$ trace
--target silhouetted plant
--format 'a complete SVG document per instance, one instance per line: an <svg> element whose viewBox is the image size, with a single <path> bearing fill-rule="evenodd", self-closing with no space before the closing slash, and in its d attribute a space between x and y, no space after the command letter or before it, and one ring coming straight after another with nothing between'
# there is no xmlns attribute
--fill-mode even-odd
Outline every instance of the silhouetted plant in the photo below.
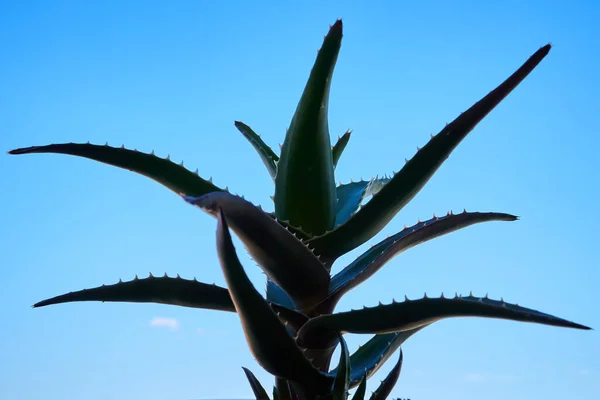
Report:
<svg viewBox="0 0 600 400"><path fill-rule="evenodd" d="M175 277L150 277L65 294L37 303L35 307L78 301L148 302L234 312L238 313L251 352L262 367L276 377L273 399L347 399L349 389L357 387L354 399L363 400L367 381L399 348L397 362L372 396L371 400L381 400L388 397L399 376L402 364L401 345L416 332L443 318L472 316L505 319L581 329L588 327L530 309L487 297L461 296L419 299L336 313L334 309L340 298L373 275L396 255L416 245L474 224L491 221L515 221L517 216L495 212L463 212L430 219L404 229L373 246L337 274L331 275L332 264L340 257L371 239L418 193L467 134L527 76L549 52L550 44L541 48L504 82L441 130L396 173L387 177L335 185L334 170L352 134L348 131L331 147L328 125L328 100L331 81L342 40L342 22L338 19L325 38L278 155L248 126L239 121L234 124L257 151L274 182L274 213L268 213L172 161L133 150L88 144L56 144L12 150L10 154L61 153L88 158L142 174L158 182L217 219L217 249L227 288ZM229 228L235 232L267 276L266 299L254 288L239 261L232 243ZM343 333L375 334L372 338L350 356ZM243 368L257 399L269 399L267 393L252 373ZM341 347L339 363L330 371L331 356L339 343Z"/></svg>

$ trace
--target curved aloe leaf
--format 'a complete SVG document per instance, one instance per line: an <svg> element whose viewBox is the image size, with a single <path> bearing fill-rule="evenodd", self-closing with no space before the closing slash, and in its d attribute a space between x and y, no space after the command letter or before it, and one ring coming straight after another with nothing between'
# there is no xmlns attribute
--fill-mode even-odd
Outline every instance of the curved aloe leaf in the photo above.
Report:
<svg viewBox="0 0 600 400"><path fill-rule="evenodd" d="M66 144L54 144L43 146L37 146L15 149L8 153L14 155L36 153L57 153L81 157L93 160L113 166L129 170L147 177L157 182L178 194L183 194L191 196L200 196L211 192L224 191L209 180L202 179L198 174L188 170L181 164L172 163L169 158L163 159L152 154L148 154L133 150L111 147L107 145L99 145L68 143Z"/></svg>
<svg viewBox="0 0 600 400"><path fill-rule="evenodd" d="M340 184L336 189L337 198L336 213L336 220L335 225L336 227L345 223L359 208L364 200L370 196L375 194L391 179L386 177L387 178L375 178L370 181L366 181L352 182L348 184Z"/></svg>
<svg viewBox="0 0 600 400"><path fill-rule="evenodd" d="M330 285L330 298L336 301L343 295L372 276L391 259L402 252L422 243L441 236L469 226L474 224L493 221L516 221L517 217L509 214L490 212L465 212L455 215L450 213L446 216L440 218L436 217L409 227L373 246L332 278Z"/></svg>
<svg viewBox="0 0 600 400"><path fill-rule="evenodd" d="M278 162L279 158L268 145L266 145L259 135L254 132L251 128L242 122L235 120L234 124L237 128L251 144L258 153L261 158L271 177L275 178L277 171L276 163Z"/></svg>
<svg viewBox="0 0 600 400"><path fill-rule="evenodd" d="M370 400L386 400L397 382L401 371L403 359L403 355L402 350L400 350L399 359L395 366L393 368L370 398Z"/></svg>
<svg viewBox="0 0 600 400"><path fill-rule="evenodd" d="M352 398L352 400L364 400L364 397L366 393L366 389L367 377L365 374L361 380L359 385Z"/></svg>
<svg viewBox="0 0 600 400"><path fill-rule="evenodd" d="M327 315L322 315L311 319L298 331L298 343L302 346L309 346L313 335L320 336L328 332L355 333L370 334L400 332L418 328L446 318L459 317L479 317L501 319L542 324L546 325L587 330L591 328L531 309L485 297L479 298L471 296L457 296L453 298L424 298L416 300L407 300L390 304Z"/></svg>
<svg viewBox="0 0 600 400"><path fill-rule="evenodd" d="M332 400L346 400L348 396L348 392L350 385L350 364L348 347L345 341L341 335L339 335L339 340L341 348L339 363L336 369L335 378L332 393Z"/></svg>
<svg viewBox="0 0 600 400"><path fill-rule="evenodd" d="M165 277L155 277L151 275L147 278L140 279L136 276L133 280L126 282L119 281L118 283L110 285L104 285L95 288L72 292L38 302L32 307L42 307L61 303L91 301L114 302L155 303L187 307L233 312L236 312L227 289L213 284L208 284L192 280L184 279L178 276L176 278L168 277L165 273Z"/></svg>
<svg viewBox="0 0 600 400"><path fill-rule="evenodd" d="M426 326L417 328L401 332L382 334L377 334L363 345L354 353L350 356L351 374L351 379L350 388L354 388L365 375L368 379L375 374L385 363L390 357L405 341ZM334 374L337 373L337 369L330 371Z"/></svg>
<svg viewBox="0 0 600 400"><path fill-rule="evenodd" d="M259 381L255 376L248 368L242 367L243 370L250 384L254 394L257 400L270 400L265 390Z"/></svg>
<svg viewBox="0 0 600 400"><path fill-rule="evenodd" d="M318 237L313 238L309 242L323 256L330 262L364 243L376 234L420 191L457 146L475 127L478 123L502 101L514 88L518 86L549 52L551 46L547 44L530 57L519 69L500 85L449 124L436 135L408 161L402 169L366 204L344 224L332 231Z"/></svg>
<svg viewBox="0 0 600 400"><path fill-rule="evenodd" d="M186 201L201 208L212 216L217 216L220 208L227 213L230 226L246 246L250 254L269 277L288 294L299 308L304 308L322 300L327 294L330 277L328 271L312 251L292 234L260 209L242 198L226 192L216 192L200 197L185 197Z"/></svg>
<svg viewBox="0 0 600 400"><path fill-rule="evenodd" d="M326 393L330 389L333 382L332 377L317 370L305 357L269 305L256 290L246 274L237 256L229 231L224 210L219 210L217 217L218 222L217 233L217 250L223 272L230 294L243 328L250 349L259 364L267 371L276 376L297 382L310 389L316 394ZM285 357L280 356L285 353Z"/></svg>
<svg viewBox="0 0 600 400"><path fill-rule="evenodd" d="M349 141L352 131L348 130L342 137L339 137L336 143L332 149L332 160L334 169L335 169L340 158L343 152Z"/></svg>
<svg viewBox="0 0 600 400"><path fill-rule="evenodd" d="M342 23L339 19L331 28L324 40L286 135L277 167L278 171L275 180L275 213L280 219L289 220L292 225L301 227L312 234L320 234L333 228L335 220L336 195L332 152L328 124L328 108L330 84L341 45L342 35Z"/></svg>
<svg viewBox="0 0 600 400"><path fill-rule="evenodd" d="M103 285L99 287L72 292L54 297L34 304L35 308L64 303L92 301L111 302L154 303L203 309L208 309L231 312L236 312L234 305L227 289L216 285L203 283L196 280L187 280L180 277L173 278L166 276L161 277L151 276L140 279L136 277L132 281L124 282L120 281L112 285ZM294 310L269 301L272 308L283 322L287 323L295 332L308 321L308 317Z"/></svg>

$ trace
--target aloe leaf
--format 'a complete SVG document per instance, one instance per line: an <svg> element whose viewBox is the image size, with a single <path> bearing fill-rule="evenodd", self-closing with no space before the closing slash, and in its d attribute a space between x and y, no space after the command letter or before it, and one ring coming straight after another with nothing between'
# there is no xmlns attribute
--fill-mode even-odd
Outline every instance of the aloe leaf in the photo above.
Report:
<svg viewBox="0 0 600 400"><path fill-rule="evenodd" d="M339 339L341 349L339 363L336 370L332 393L332 400L346 400L348 396L348 392L350 383L350 364L348 347L342 336L340 334Z"/></svg>
<svg viewBox="0 0 600 400"><path fill-rule="evenodd" d="M33 307L42 307L61 303L91 301L114 302L155 303L195 308L218 310L223 311L236 312L227 289L216 285L203 283L196 280L189 280L178 277L174 278L165 275L164 277L155 277L151 275L147 278L140 279L136 276L133 280L126 282L119 281L118 283L110 285L104 285L95 288L72 292L38 302Z"/></svg>
<svg viewBox="0 0 600 400"><path fill-rule="evenodd" d="M99 145L69 143L65 144L54 144L43 146L36 146L16 149L8 152L13 155L37 153L54 153L71 155L90 159L113 166L129 170L147 177L157 182L178 194L183 194L191 196L199 196L209 193L223 190L213 184L210 180L206 180L198 176L198 174L190 171L184 167L183 163L179 164L170 161L169 156L165 159L157 157L153 154L148 154L133 150L111 147L107 145Z"/></svg>
<svg viewBox="0 0 600 400"><path fill-rule="evenodd" d="M259 381L255 376L248 368L242 367L243 370L250 384L254 394L257 400L270 400L265 390Z"/></svg>
<svg viewBox="0 0 600 400"><path fill-rule="evenodd" d="M230 235L225 213L222 208L217 215L217 247L218 255L225 279L234 305L241 322L249 348L257 361L265 370L275 376L297 382L314 391L315 395L329 391L333 382L332 377L317 370L303 354L269 305L256 290L246 274L238 258Z"/></svg>
<svg viewBox="0 0 600 400"><path fill-rule="evenodd" d="M273 390L273 400L279 400L279 392L276 385L275 387L274 385Z"/></svg>
<svg viewBox="0 0 600 400"><path fill-rule="evenodd" d="M277 172L277 168L276 164L279 158L268 145L266 145L259 135L254 132L251 128L242 122L236 120L234 123L236 127L251 144L258 153L269 173L272 178L275 178Z"/></svg>
<svg viewBox="0 0 600 400"><path fill-rule="evenodd" d="M328 315L322 315L311 319L299 330L297 342L301 346L310 347L311 342L329 333L351 333L374 334L400 332L418 328L446 318L459 317L479 317L500 319L587 330L591 328L531 309L485 297L479 298L472 296L457 296L453 298L430 298L426 297L416 300L410 300L384 305Z"/></svg>
<svg viewBox="0 0 600 400"><path fill-rule="evenodd" d="M351 381L350 388L354 388L365 375L368 379L375 374L385 363L390 357L405 341L426 326L400 332L381 334L375 335L355 352L350 356L351 374ZM332 374L337 373L337 370L332 370Z"/></svg>
<svg viewBox="0 0 600 400"><path fill-rule="evenodd" d="M103 285L99 287L72 292L54 297L34 304L35 308L64 303L92 301L111 302L154 303L203 309L208 309L231 312L236 312L228 290L215 284L208 284L192 280L184 279L178 276L174 278L166 276L161 277L151 276L140 279L136 277L132 281L124 282L120 281L111 285ZM307 322L308 317L294 310L269 301L272 308L277 314L281 320L289 325L296 331Z"/></svg>
<svg viewBox="0 0 600 400"><path fill-rule="evenodd" d="M267 275L290 296L298 308L302 308L313 305L320 301L327 295L330 277L328 271L311 250L290 232L257 207L242 198L226 192L216 192L200 197L185 197L186 201L201 208L210 215L217 217L220 208L227 212L229 224L245 245L251 255Z"/></svg>
<svg viewBox="0 0 600 400"><path fill-rule="evenodd" d="M403 355L402 350L400 350L399 359L395 366L393 368L370 398L370 400L386 400L397 382L401 371L403 359Z"/></svg>
<svg viewBox="0 0 600 400"><path fill-rule="evenodd" d="M337 166L337 164L343 152L349 141L352 131L348 130L342 137L339 137L336 143L332 149L332 159L334 170Z"/></svg>
<svg viewBox="0 0 600 400"><path fill-rule="evenodd" d="M266 291L266 296L267 300L281 305L291 309L296 309L296 306L293 301L286 292L282 290L279 286L268 277L267 276Z"/></svg>
<svg viewBox="0 0 600 400"><path fill-rule="evenodd" d="M364 400L364 397L366 393L366 388L367 378L366 374L360 381L360 383L352 398L352 400Z"/></svg>
<svg viewBox="0 0 600 400"><path fill-rule="evenodd" d="M418 223L391 236L372 247L331 278L330 289L330 298L335 302L343 295L372 276L396 255L415 246L430 240L474 224L493 221L516 221L517 217L509 214L490 212L465 212L458 214L449 214L443 217L434 217L426 221Z"/></svg>
<svg viewBox="0 0 600 400"><path fill-rule="evenodd" d="M521 83L549 52L551 45L546 45L534 54L512 75L500 85L449 124L436 135L408 161L400 171L366 204L344 224L332 231L312 239L308 242L329 262L361 245L374 236L420 191L457 146L475 127L492 110L515 88Z"/></svg>
<svg viewBox="0 0 600 400"><path fill-rule="evenodd" d="M295 397L292 392L293 390L288 380L277 377L275 377L275 385L277 389L278 396L280 400L291 400L295 399Z"/></svg>
<svg viewBox="0 0 600 400"><path fill-rule="evenodd" d="M337 195L336 218L335 226L336 227L345 223L359 208L364 200L381 189L381 187L391 179L388 178L376 178L370 181L366 181L352 182L348 184L341 184L337 186L336 191Z"/></svg>
<svg viewBox="0 0 600 400"><path fill-rule="evenodd" d="M291 224L302 228L312 234L320 234L333 228L335 220L336 195L332 152L328 124L328 107L330 86L335 65L341 45L342 35L342 23L339 19L330 29L320 50L303 93L289 127L282 147L275 183L275 212L280 219L289 220Z"/></svg>

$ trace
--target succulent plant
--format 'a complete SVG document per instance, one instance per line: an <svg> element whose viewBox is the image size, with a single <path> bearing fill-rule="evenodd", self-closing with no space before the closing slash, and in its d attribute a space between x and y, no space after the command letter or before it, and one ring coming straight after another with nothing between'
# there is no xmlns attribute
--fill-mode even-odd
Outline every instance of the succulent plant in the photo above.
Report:
<svg viewBox="0 0 600 400"><path fill-rule="evenodd" d="M517 216L496 212L465 212L435 217L408 227L374 245L336 274L331 273L332 266L339 257L360 246L373 237L418 193L466 135L527 76L549 52L551 45L542 47L505 81L446 126L392 176L336 185L333 172L352 134L349 130L331 147L328 125L328 101L331 81L342 40L342 23L340 19L331 26L320 50L278 156L247 124L236 121L235 126L257 151L274 182L274 212L268 212L171 161L133 150L100 145L66 143L15 149L9 154L60 153L87 158L142 174L165 186L217 220L217 250L227 288L175 277L148 277L69 293L39 302L34 307L77 301L148 302L238 313L250 350L260 365L275 377L273 399L347 399L349 390L357 388L353 398L359 400L365 397L367 380L397 351L397 361L387 377L370 397L374 400L386 399L399 377L402 364L402 344L415 333L441 319L455 317L486 317L581 329L588 327L528 308L485 297L457 296L409 300L355 310L334 312L340 298L373 275L395 256L414 246L470 225L493 221L516 221ZM249 280L237 256L229 231L236 234L267 277L266 296L261 295ZM371 338L351 356L343 337L345 333L372 334ZM269 399L268 394L250 370L243 368L257 399ZM337 345L341 348L337 368L329 368Z"/></svg>

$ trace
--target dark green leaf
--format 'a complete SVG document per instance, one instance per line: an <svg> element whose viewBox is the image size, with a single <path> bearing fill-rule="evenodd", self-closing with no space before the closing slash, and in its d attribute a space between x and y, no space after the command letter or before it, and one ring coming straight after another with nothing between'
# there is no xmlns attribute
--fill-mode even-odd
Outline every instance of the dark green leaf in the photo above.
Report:
<svg viewBox="0 0 600 400"><path fill-rule="evenodd" d="M340 334L339 339L341 349L338 367L336 368L335 379L332 391L332 400L346 400L348 396L348 392L350 384L350 364L348 347L342 336Z"/></svg>
<svg viewBox="0 0 600 400"><path fill-rule="evenodd" d="M337 143L333 146L332 151L332 160L334 169L335 169L340 158L343 152L349 141L351 135L351 131L349 129L342 137L338 138Z"/></svg>
<svg viewBox="0 0 600 400"><path fill-rule="evenodd" d="M201 208L211 215L216 217L220 208L227 212L229 224L245 245L251 255L268 276L290 296L299 309L311 306L324 299L327 294L330 277L328 272L324 266L305 244L299 240L290 232L257 207L242 198L226 192L215 192L198 198L185 197L186 201Z"/></svg>
<svg viewBox="0 0 600 400"><path fill-rule="evenodd" d="M271 177L275 178L277 171L276 164L279 158L268 145L266 145L259 135L254 132L251 128L242 122L236 120L234 123L236 127L252 145L258 153L261 158Z"/></svg>
<svg viewBox="0 0 600 400"><path fill-rule="evenodd" d="M375 335L355 352L350 356L351 374L351 388L355 387L365 375L369 378L375 374L385 363L396 350L410 337L425 327L425 326L406 331ZM337 371L333 369L332 373L335 374Z"/></svg>
<svg viewBox="0 0 600 400"><path fill-rule="evenodd" d="M261 384L255 376L248 368L242 367L250 384L254 394L257 400L270 400L265 390Z"/></svg>
<svg viewBox="0 0 600 400"><path fill-rule="evenodd" d="M439 218L435 217L429 220L418 223L411 227L405 229L373 246L332 278L330 285L330 297L335 303L344 294L372 276L391 259L402 252L427 241L469 226L474 224L492 221L515 221L517 217L509 214L489 212L488 213L474 212L469 213L465 212L456 215L452 214Z"/></svg>
<svg viewBox="0 0 600 400"><path fill-rule="evenodd" d="M333 228L335 220L336 195L332 152L328 124L328 107L330 86L342 39L342 23L339 19L331 28L322 45L286 135L277 167L278 171L275 181L275 209L277 217L284 220L289 220L292 225L299 227L312 234L320 234Z"/></svg>
<svg viewBox="0 0 600 400"><path fill-rule="evenodd" d="M236 312L227 289L213 284L207 284L192 280L183 279L179 277L171 278L167 276L157 278L151 275L147 278L140 279L136 277L133 281L125 282L120 281L112 285L104 285L95 288L72 292L36 303L33 307L40 307L63 303L89 301L147 303L154 303L204 309L209 309L223 311ZM271 306L283 322L287 323L296 331L308 320L306 316L284 306L270 302Z"/></svg>
<svg viewBox="0 0 600 400"><path fill-rule="evenodd" d="M394 367L382 382L376 391L371 396L370 400L386 400L396 384L399 377L402 366L403 356L402 350L400 350L399 359L397 363Z"/></svg>
<svg viewBox="0 0 600 400"><path fill-rule="evenodd" d="M310 319L300 330L298 334L298 345L310 347L310 343L321 336L332 332L370 334L400 332L418 328L446 318L459 317L479 317L501 319L542 324L546 325L587 330L591 328L531 309L487 298L479 298L471 296L449 298L425 298L383 305L327 315L323 315Z"/></svg>
<svg viewBox="0 0 600 400"><path fill-rule="evenodd" d="M366 389L367 377L366 375L360 380L360 384L359 384L357 389L352 398L352 400L364 400L364 397L366 393Z"/></svg>
<svg viewBox="0 0 600 400"><path fill-rule="evenodd" d="M199 177L197 173L192 172L183 167L183 163L179 165L172 162L169 158L163 159L157 156L123 148L116 148L105 145L100 145L67 143L68 144L55 144L44 146L38 146L16 149L9 152L9 154L56 153L71 155L90 159L114 166L132 171L145 176L157 182L178 194L193 196L200 196L211 192L222 191L222 189Z"/></svg>
<svg viewBox="0 0 600 400"><path fill-rule="evenodd" d="M163 277L155 277L151 275L147 278L141 279L136 278L131 281L125 282L120 281L116 284L99 286L95 288L72 292L58 296L36 303L33 307L40 307L62 303L88 301L151 303L155 303L196 308L236 312L227 289L213 284L202 283L195 280L188 280L180 278Z"/></svg>
<svg viewBox="0 0 600 400"><path fill-rule="evenodd" d="M550 49L550 44L539 50L512 75L499 86L450 123L428 142L377 194L344 224L329 233L313 238L309 242L329 263L364 243L375 235L419 192L458 145L475 127L490 112L516 87L520 84L548 53Z"/></svg>
<svg viewBox="0 0 600 400"><path fill-rule="evenodd" d="M332 377L317 370L303 354L269 305L256 290L246 274L237 256L229 231L224 210L219 210L217 217L218 222L217 235L217 249L220 262L230 294L243 328L248 345L257 362L267 371L273 375L297 382L316 394L328 393L333 383ZM280 356L285 353L285 357Z"/></svg>

